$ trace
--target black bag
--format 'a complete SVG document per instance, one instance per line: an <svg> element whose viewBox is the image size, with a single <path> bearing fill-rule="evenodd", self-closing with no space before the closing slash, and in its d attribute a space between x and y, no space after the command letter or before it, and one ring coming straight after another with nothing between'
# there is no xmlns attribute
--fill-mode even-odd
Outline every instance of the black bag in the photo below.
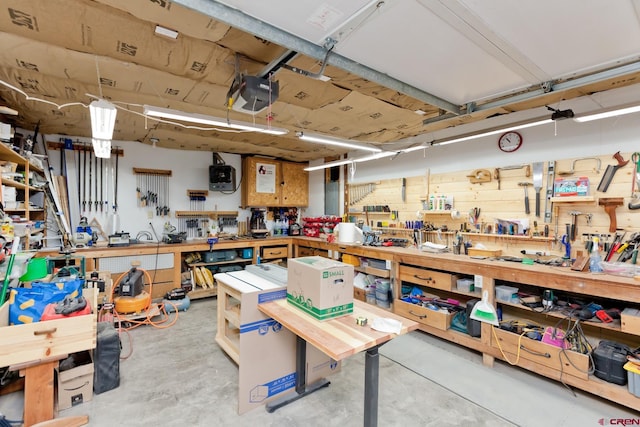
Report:
<svg viewBox="0 0 640 427"><path fill-rule="evenodd" d="M111 322L98 322L97 327L97 338L96 347L94 355L94 393L99 394L118 387L120 382L119 365L121 349L121 345L119 335Z"/></svg>
<svg viewBox="0 0 640 427"><path fill-rule="evenodd" d="M470 336L475 337L481 337L481 322L477 320L469 318L476 303L481 300L475 299L467 301L466 308L467 328L467 332Z"/></svg>
<svg viewBox="0 0 640 427"><path fill-rule="evenodd" d="M594 375L599 378L608 382L623 385L627 385L627 373L623 367L627 360L627 355L631 353L631 349L626 345L612 341L602 340L598 345L593 354L595 369Z"/></svg>

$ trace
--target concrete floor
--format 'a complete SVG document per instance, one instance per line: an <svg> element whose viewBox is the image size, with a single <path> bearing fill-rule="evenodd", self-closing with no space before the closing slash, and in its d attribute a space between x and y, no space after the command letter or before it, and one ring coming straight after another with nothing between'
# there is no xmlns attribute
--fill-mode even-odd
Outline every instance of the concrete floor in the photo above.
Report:
<svg viewBox="0 0 640 427"><path fill-rule="evenodd" d="M132 354L120 364L121 384L116 389L94 396L93 400L60 412L59 416L90 415L90 426L256 426L362 426L363 420L364 354L359 354L344 361L340 371L329 378L332 385L269 414L261 407L239 416L237 412L238 367L215 343L216 323L216 298L193 301L188 311L180 313L176 324L166 329L144 326L122 335L123 355ZM560 384L501 363L489 369L482 365L480 355L420 332L413 333L393 340L380 349L379 426L386 426L578 426L596 426L601 418L640 418L632 411L584 393L574 396ZM22 392L0 397L0 411L9 419L20 419L23 410Z"/></svg>

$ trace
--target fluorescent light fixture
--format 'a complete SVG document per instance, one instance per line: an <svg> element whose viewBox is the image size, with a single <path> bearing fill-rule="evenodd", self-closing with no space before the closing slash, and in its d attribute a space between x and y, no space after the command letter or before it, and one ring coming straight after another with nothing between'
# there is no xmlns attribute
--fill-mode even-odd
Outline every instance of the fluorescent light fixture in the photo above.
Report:
<svg viewBox="0 0 640 427"><path fill-rule="evenodd" d="M303 169L306 171L313 171L320 170L332 167L340 166L353 163L354 159L346 159L344 160L335 161L328 163L323 164L316 166L311 166Z"/></svg>
<svg viewBox="0 0 640 427"><path fill-rule="evenodd" d="M286 129L255 124L233 121L206 115L194 113L188 113L176 110L159 107L144 105L144 115L152 117L182 121L201 124L205 125L222 127L240 130L276 135L283 135L290 132Z"/></svg>
<svg viewBox="0 0 640 427"><path fill-rule="evenodd" d="M110 158L111 154L111 140L106 139L102 139L92 138L92 144L95 156L98 158Z"/></svg>
<svg viewBox="0 0 640 427"><path fill-rule="evenodd" d="M537 126L555 122L547 116L546 117L523 121L512 124L467 134L460 136L447 139L436 140L429 143L392 151L381 151L369 156L332 162L308 168L304 169L308 171L318 170L346 164L364 162L394 156L427 148L431 146L440 145L445 145L464 141L515 130Z"/></svg>
<svg viewBox="0 0 640 427"><path fill-rule="evenodd" d="M433 142L433 145L445 145L469 140L511 131L537 126L555 122L550 118L539 118L532 121L521 122L514 124L472 133L457 137L453 137L448 139L437 140Z"/></svg>
<svg viewBox="0 0 640 427"><path fill-rule="evenodd" d="M578 122L586 122L596 120L628 114L640 112L640 105L636 103L635 104L624 106L620 106L612 108L602 110L592 113L588 113L574 117L574 120Z"/></svg>
<svg viewBox="0 0 640 427"><path fill-rule="evenodd" d="M18 111L7 106L0 106L0 114L13 115L18 115Z"/></svg>
<svg viewBox="0 0 640 427"><path fill-rule="evenodd" d="M156 25L155 30L155 34L167 37L173 39L177 39L177 38L179 34L177 31L166 28L159 25Z"/></svg>
<svg viewBox="0 0 640 427"><path fill-rule="evenodd" d="M103 140L111 140L113 137L117 111L115 106L111 103L103 99L91 101L89 107L91 120L92 134L92 138Z"/></svg>
<svg viewBox="0 0 640 427"><path fill-rule="evenodd" d="M298 138L304 141L318 143L328 145L337 146L359 150L364 150L378 153L383 151L382 149L375 147L367 145L350 142L326 136L304 134L302 131L297 133Z"/></svg>

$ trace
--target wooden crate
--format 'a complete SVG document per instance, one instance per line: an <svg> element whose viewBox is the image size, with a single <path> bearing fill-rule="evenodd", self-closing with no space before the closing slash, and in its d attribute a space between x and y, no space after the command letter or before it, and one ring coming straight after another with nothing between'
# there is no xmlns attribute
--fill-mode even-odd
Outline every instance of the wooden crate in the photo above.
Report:
<svg viewBox="0 0 640 427"><path fill-rule="evenodd" d="M7 302L0 307L0 366L6 366L35 361L95 348L96 343L97 315L97 294L96 289L84 289L83 294L90 303L93 310L93 314L19 325L9 325L9 303Z"/></svg>

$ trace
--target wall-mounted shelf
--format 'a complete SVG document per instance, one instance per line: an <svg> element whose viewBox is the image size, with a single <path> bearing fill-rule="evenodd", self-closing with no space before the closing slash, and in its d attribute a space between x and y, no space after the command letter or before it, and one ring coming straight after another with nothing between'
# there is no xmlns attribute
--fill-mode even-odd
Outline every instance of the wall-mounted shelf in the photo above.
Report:
<svg viewBox="0 0 640 427"><path fill-rule="evenodd" d="M238 217L238 211L175 211L175 217L208 217L212 219L216 219L220 217Z"/></svg>
<svg viewBox="0 0 640 427"><path fill-rule="evenodd" d="M594 196L567 196L565 197L552 197L551 196L550 201L554 203L578 203L582 202L583 203L592 202L596 201Z"/></svg>
<svg viewBox="0 0 640 427"><path fill-rule="evenodd" d="M438 211L432 210L424 210L420 212L422 213L420 214L427 215L451 215L452 210L442 210Z"/></svg>
<svg viewBox="0 0 640 427"><path fill-rule="evenodd" d="M347 215L389 215L392 213L390 212L370 211L359 211L357 212L348 212Z"/></svg>
<svg viewBox="0 0 640 427"><path fill-rule="evenodd" d="M515 240L537 241L546 242L550 242L555 240L554 237L536 236L520 235L498 234L479 233L467 232L460 232L461 235L470 236L484 237L503 238Z"/></svg>

